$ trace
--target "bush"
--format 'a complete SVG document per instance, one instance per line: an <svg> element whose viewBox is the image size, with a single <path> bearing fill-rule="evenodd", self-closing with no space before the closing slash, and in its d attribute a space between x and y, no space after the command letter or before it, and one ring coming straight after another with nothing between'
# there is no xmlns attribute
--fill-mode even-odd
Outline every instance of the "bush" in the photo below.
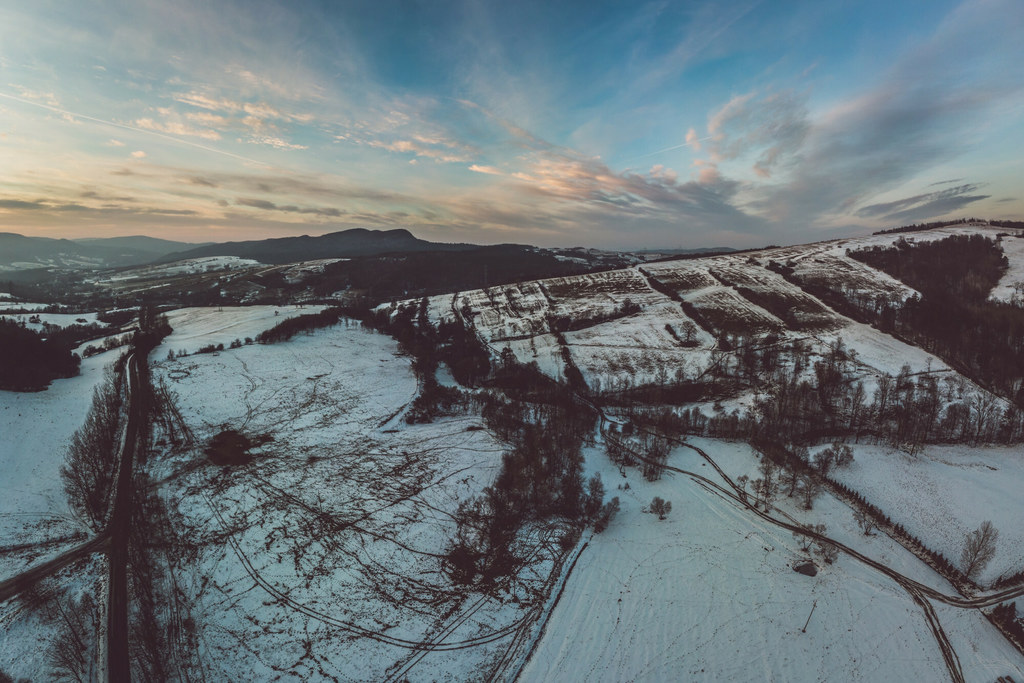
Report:
<svg viewBox="0 0 1024 683"><path fill-rule="evenodd" d="M610 501L602 506L597 516L594 526L595 533L601 533L606 529L620 508L620 502L618 497L613 497Z"/></svg>
<svg viewBox="0 0 1024 683"><path fill-rule="evenodd" d="M660 520L664 520L671 511L672 505L670 501L667 501L659 497L655 496L650 505L650 511L655 514L657 514Z"/></svg>

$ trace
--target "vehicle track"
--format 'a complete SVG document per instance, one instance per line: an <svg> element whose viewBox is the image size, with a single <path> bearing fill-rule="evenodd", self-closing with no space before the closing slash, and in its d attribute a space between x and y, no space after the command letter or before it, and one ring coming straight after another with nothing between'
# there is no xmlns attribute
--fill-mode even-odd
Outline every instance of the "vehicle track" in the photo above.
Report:
<svg viewBox="0 0 1024 683"><path fill-rule="evenodd" d="M955 683L963 683L964 679L959 659L947 636L928 598L934 599L949 605L964 608L977 608L997 604L1007 598L1024 594L1024 586L1009 589L1000 593L973 599L949 596L904 575L864 555L840 542L806 528L798 523L784 521L773 516L731 491L702 475L669 465L663 465L664 469L689 477L705 488L754 513L759 517L774 525L808 537L831 546L889 577L906 590L911 597L922 609L929 627L939 647L951 679ZM703 457L735 491L740 490L705 451L691 444L675 441L679 445L691 448ZM644 461L649 459L623 445L637 458Z"/></svg>
<svg viewBox="0 0 1024 683"><path fill-rule="evenodd" d="M313 619L355 635L368 638L377 642L409 650L446 651L461 650L495 642L515 632L531 616L529 614L502 628L480 636L459 641L449 642L418 641L393 637L323 613L294 600L265 580L244 553L238 543L231 534L225 534L227 540L247 573L257 586L261 588L281 603ZM203 495L211 510L218 519L222 527L226 530L230 527L205 491Z"/></svg>

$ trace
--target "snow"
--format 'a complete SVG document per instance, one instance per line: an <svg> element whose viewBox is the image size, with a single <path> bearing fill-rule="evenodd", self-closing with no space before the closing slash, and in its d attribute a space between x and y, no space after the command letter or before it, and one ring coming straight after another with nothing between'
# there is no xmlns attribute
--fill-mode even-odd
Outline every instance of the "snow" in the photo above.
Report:
<svg viewBox="0 0 1024 683"><path fill-rule="evenodd" d="M154 476L184 538L195 547L197 559L176 568L184 592L192 599L205 659L214 679L230 678L244 669L256 680L269 680L285 669L301 677L379 680L398 670L416 680L467 679L484 666L493 666L514 640L552 566L557 547L549 532L536 530L534 563L498 597L453 591L437 557L454 530L451 516L461 501L481 491L495 475L504 446L473 415L455 416L424 425L405 425L399 417L418 392L409 357L399 354L396 342L350 321L278 344L258 345L152 363L154 376L176 394L180 411L197 438L195 447L181 451L167 449L154 460ZM225 426L254 437L266 433L274 439L255 450L251 464L223 468L207 463L202 446ZM473 647L420 653L400 641L456 643L469 640ZM195 344L208 344L219 333L213 325L204 338L195 324L189 331ZM178 344L171 339L152 354L156 360ZM315 642L316 658L304 658L305 642ZM493 642L477 641L486 634L496 634Z"/></svg>
<svg viewBox="0 0 1024 683"><path fill-rule="evenodd" d="M997 285L990 294L991 299L1009 302L1015 293L1015 286L1024 285L1024 238L1016 238L1010 237L1002 239L1001 246L1008 260L1008 268Z"/></svg>
<svg viewBox="0 0 1024 683"><path fill-rule="evenodd" d="M94 671L102 671L103 648L94 639L97 635L91 626L102 623L105 614L101 613L106 580L109 572L105 555L97 553L67 567L46 581L39 593L42 605L27 606L21 599L8 600L0 605L0 624L3 628L0 644L0 671L15 681L55 680L50 657L51 651L64 633L58 613L72 600L78 601L87 595L98 608L88 615L97 621L84 624L82 635Z"/></svg>
<svg viewBox="0 0 1024 683"><path fill-rule="evenodd" d="M45 325L52 325L60 327L66 327L74 325L90 325L95 324L104 325L97 320L97 312L89 313L34 313L14 315L6 314L0 314L0 318L7 318L25 323L26 327L37 330L42 330ZM39 317L39 322L30 322L29 317Z"/></svg>
<svg viewBox="0 0 1024 683"><path fill-rule="evenodd" d="M587 466L602 473L607 489L622 500L622 510L603 534L594 535L578 562L520 680L570 681L759 680L947 680L943 659L921 611L909 594L891 579L849 557L841 556L832 566L818 562L819 574L811 579L793 571L791 565L806 557L791 534L762 520L683 475L667 474L660 482L647 482L630 469L625 480L601 452L590 451ZM957 610L939 609L941 622L950 632L968 680L992 680L999 675L1024 676L1024 659L974 610ZM843 542L859 542L849 510L833 499L819 499L811 513L799 511L783 498L782 510L815 522L825 521L832 536ZM869 539L877 558L918 580L930 573L929 584L943 582L925 566L887 538ZM756 461L746 445L699 439L700 445L732 471L753 471ZM713 470L694 453L679 449L670 457L670 464L714 478ZM671 501L674 507L665 522L641 511L655 494ZM628 491L615 487L629 482Z"/></svg>
<svg viewBox="0 0 1024 683"><path fill-rule="evenodd" d="M105 369L117 359L118 352L108 352L82 360L80 376L55 380L46 391L27 393L0 391L0 472L0 537L5 545L50 541L85 531L85 527L71 516L59 475L66 449L74 432L83 424L90 405L94 388L103 380ZM26 554L4 555L0 564L0 580L38 559L63 550L63 546L57 545Z"/></svg>
<svg viewBox="0 0 1024 683"><path fill-rule="evenodd" d="M167 314L168 320L174 331L163 343L163 348L193 353L203 346L223 344L226 348L235 339L243 341L247 337L255 338L259 333L269 329L289 318L306 314L312 314L323 310L324 306L263 306L233 307L226 306L217 308L203 307L185 308L172 311Z"/></svg>
<svg viewBox="0 0 1024 683"><path fill-rule="evenodd" d="M35 302L27 302L15 300L4 300L4 303L0 304L0 310L7 314L14 313L39 311L52 306L52 304Z"/></svg>
<svg viewBox="0 0 1024 683"><path fill-rule="evenodd" d="M114 275L108 275L96 280L97 284L105 284L109 285L135 279L148 278L169 277L179 275L248 268L263 265L259 261L233 256L210 256L183 260L170 263L140 267L122 271Z"/></svg>
<svg viewBox="0 0 1024 683"><path fill-rule="evenodd" d="M996 556L979 578L984 585L1005 573L1010 574L1021 570L1021 559L1024 555L1024 530L1021 526L1020 492L1024 482L1024 451L1019 447L927 446L921 454L914 456L884 446L854 445L855 463L849 468L835 471L834 477L863 495L911 533L923 539L929 547L940 552L958 566L965 535L989 519L999 531Z"/></svg>

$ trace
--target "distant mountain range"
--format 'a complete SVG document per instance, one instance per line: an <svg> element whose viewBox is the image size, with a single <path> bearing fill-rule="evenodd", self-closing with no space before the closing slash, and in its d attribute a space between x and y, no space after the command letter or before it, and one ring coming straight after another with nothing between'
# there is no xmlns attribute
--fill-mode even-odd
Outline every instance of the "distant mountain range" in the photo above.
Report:
<svg viewBox="0 0 1024 683"><path fill-rule="evenodd" d="M267 264L282 264L329 258L352 258L430 252L465 252L481 248L474 244L433 242L417 238L406 229L376 230L355 228L318 236L303 236L232 242L195 244L142 236L79 239L75 240L32 237L11 233L0 233L0 273L41 269L94 269L126 267L206 257L229 256L251 259ZM617 264L624 254L591 249L573 248L546 251L594 264L609 259ZM716 249L669 250L651 250L633 253L649 256L731 251L726 248Z"/></svg>
<svg viewBox="0 0 1024 683"><path fill-rule="evenodd" d="M305 236L213 244L168 254L161 258L161 262L212 256L233 256L252 259L269 264L279 264L327 258L350 258L395 253L434 251L463 251L479 248L471 244L452 244L432 242L417 238L404 228L384 231L356 228L315 237Z"/></svg>
<svg viewBox="0 0 1024 683"><path fill-rule="evenodd" d="M153 262L172 252L199 247L204 245L138 236L73 240L38 237L29 237L12 233L0 233L0 271L17 271L44 268L99 268L129 266Z"/></svg>

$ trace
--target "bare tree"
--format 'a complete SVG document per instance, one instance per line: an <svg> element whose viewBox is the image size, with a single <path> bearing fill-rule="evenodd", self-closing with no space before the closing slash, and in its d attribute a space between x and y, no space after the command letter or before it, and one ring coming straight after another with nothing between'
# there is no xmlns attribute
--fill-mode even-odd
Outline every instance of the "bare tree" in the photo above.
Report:
<svg viewBox="0 0 1024 683"><path fill-rule="evenodd" d="M741 499L746 502L747 498L747 494L746 487L749 481L749 477L746 475L741 475L736 479L736 483L738 487L738 493Z"/></svg>
<svg viewBox="0 0 1024 683"><path fill-rule="evenodd" d="M652 501L650 507L651 512L658 515L659 520L664 520L671 511L672 507L670 502L656 496Z"/></svg>
<svg viewBox="0 0 1024 683"><path fill-rule="evenodd" d="M996 543L998 536L998 530L993 526L991 521L986 520L975 530L967 534L961 555L961 562L963 571L969 578L973 578L983 570L995 555Z"/></svg>
<svg viewBox="0 0 1024 683"><path fill-rule="evenodd" d="M799 491L805 510L812 510L814 499L820 494L821 488L820 482L811 474L807 473L800 477L800 481L801 485Z"/></svg>
<svg viewBox="0 0 1024 683"><path fill-rule="evenodd" d="M809 552L813 541L812 537L797 530L793 530L792 534L798 543L801 551ZM811 525L805 525L805 528L812 529Z"/></svg>
<svg viewBox="0 0 1024 683"><path fill-rule="evenodd" d="M820 540L816 541L816 546L815 550L827 564L831 564L838 558L839 550L833 545Z"/></svg>
<svg viewBox="0 0 1024 683"><path fill-rule="evenodd" d="M858 526L865 535L873 535L873 531L877 526L873 517L866 512L858 508L853 511L854 518Z"/></svg>

